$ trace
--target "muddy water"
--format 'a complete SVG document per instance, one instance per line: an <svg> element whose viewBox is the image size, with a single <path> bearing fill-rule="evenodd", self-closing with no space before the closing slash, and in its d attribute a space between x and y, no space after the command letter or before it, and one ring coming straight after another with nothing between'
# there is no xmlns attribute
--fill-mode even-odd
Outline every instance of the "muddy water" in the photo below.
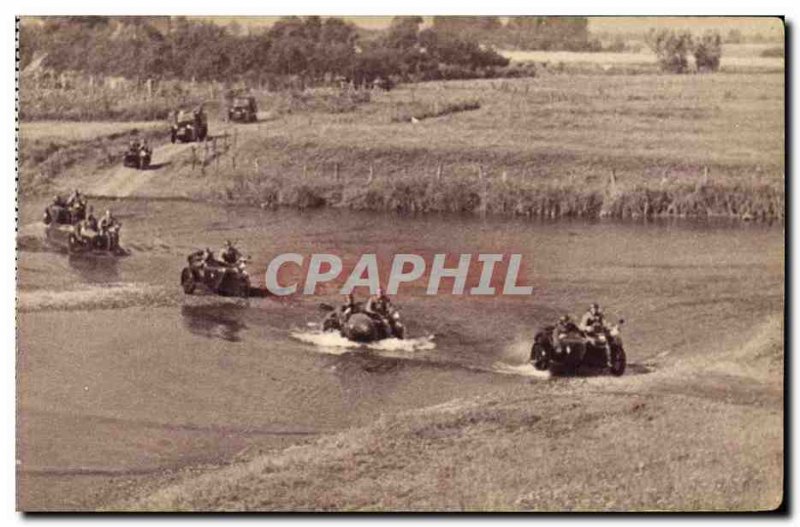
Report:
<svg viewBox="0 0 800 527"><path fill-rule="evenodd" d="M674 367L695 355L736 344L738 337L783 306L783 232L780 228L680 223L637 224L568 222L536 223L453 217L398 218L331 210L315 212L267 211L182 202L122 201L112 204L123 225L123 242L133 254L118 260L71 257L51 251L41 241L40 202L21 209L18 261L19 410L21 505L31 508L96 506L113 478L129 478L195 463L223 461L246 448L276 448L371 420L381 414L500 389L507 384L580 383L581 379L546 379L524 364L535 328L568 311L579 317L589 302L599 301L612 318L623 317L631 377ZM285 252L338 254L350 269L362 253L377 253L385 274L394 253L418 253L430 262L434 253L522 253L521 281L535 289L530 297L447 295L453 281L444 281L438 297L425 296L426 280L402 286L397 298L412 340L367 348L346 347L336 338L319 336L320 302L337 302L336 287L319 287L317 296L232 300L203 295L185 297L177 281L187 253L202 247L219 248L226 239L234 239L251 258L250 269L256 283L264 285L263 270L274 255ZM303 278L300 270L287 278Z"/></svg>

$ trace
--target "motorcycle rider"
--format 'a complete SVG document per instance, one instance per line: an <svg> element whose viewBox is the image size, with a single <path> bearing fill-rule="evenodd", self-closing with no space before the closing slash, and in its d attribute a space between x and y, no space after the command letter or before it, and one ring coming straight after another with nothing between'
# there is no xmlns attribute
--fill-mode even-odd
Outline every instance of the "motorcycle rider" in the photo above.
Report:
<svg viewBox="0 0 800 527"><path fill-rule="evenodd" d="M578 329L576 325L569 314L565 314L559 318L553 329L553 340L554 342L558 340L560 335L568 333Z"/></svg>
<svg viewBox="0 0 800 527"><path fill-rule="evenodd" d="M89 241L96 243L96 239L98 232L98 223L93 213L93 207L89 206L86 218L76 224L76 235Z"/></svg>
<svg viewBox="0 0 800 527"><path fill-rule="evenodd" d="M84 221L84 227L89 229L93 231L98 231L98 222L96 218L93 213L93 207L89 205L87 215Z"/></svg>
<svg viewBox="0 0 800 527"><path fill-rule="evenodd" d="M98 228L99 232L106 244L108 250L115 248L118 243L118 234L112 232L112 229L116 227L118 233L118 229L121 228L121 224L113 216L110 209L106 209L104 216L98 221Z"/></svg>
<svg viewBox="0 0 800 527"><path fill-rule="evenodd" d="M83 199L78 189L75 189L72 194L71 194L67 200L66 205L72 207L72 206L83 202Z"/></svg>
<svg viewBox="0 0 800 527"><path fill-rule="evenodd" d="M599 333L605 332L609 329L606 325L602 311L598 303L592 303L587 312L583 316L579 325L579 329L584 332L586 336L594 342ZM606 363L610 365L611 363L610 351L608 346L604 346Z"/></svg>
<svg viewBox="0 0 800 527"><path fill-rule="evenodd" d="M340 325L343 325L350 315L354 313L357 307L352 293L347 293L349 294L344 295L344 300L342 304L338 309L338 317Z"/></svg>
<svg viewBox="0 0 800 527"><path fill-rule="evenodd" d="M393 308L390 300L386 294L383 288L378 288L377 294L370 297L367 301L364 307L364 312L375 320L380 322L385 328L389 334L393 334L393 329L390 323L390 314Z"/></svg>
<svg viewBox="0 0 800 527"><path fill-rule="evenodd" d="M593 302L590 306L588 311L582 317L578 328L587 333L595 333L596 328L601 328L605 329L606 327L603 314L599 304Z"/></svg>
<svg viewBox="0 0 800 527"><path fill-rule="evenodd" d="M86 203L78 189L75 189L68 199L66 205L69 209L71 220L74 223L81 221L85 218L86 207Z"/></svg>
<svg viewBox="0 0 800 527"><path fill-rule="evenodd" d="M238 250L230 240L227 240L225 247L221 251L220 256L220 260L230 265L236 264L242 256L241 252Z"/></svg>

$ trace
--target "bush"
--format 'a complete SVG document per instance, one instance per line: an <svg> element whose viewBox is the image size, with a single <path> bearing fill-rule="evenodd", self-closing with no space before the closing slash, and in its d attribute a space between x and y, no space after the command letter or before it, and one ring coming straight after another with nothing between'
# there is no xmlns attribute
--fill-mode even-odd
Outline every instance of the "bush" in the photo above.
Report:
<svg viewBox="0 0 800 527"><path fill-rule="evenodd" d="M722 52L722 38L718 32L706 32L700 39L695 39L691 33L662 30L658 31L651 29L646 39L648 45L656 55L661 70L674 73L684 73L689 70L688 55L693 54L698 71L715 71L719 69Z"/></svg>
<svg viewBox="0 0 800 527"><path fill-rule="evenodd" d="M720 60L722 52L722 40L720 35L715 32L708 32L700 39L694 43L693 51L698 71L718 71L720 64Z"/></svg>

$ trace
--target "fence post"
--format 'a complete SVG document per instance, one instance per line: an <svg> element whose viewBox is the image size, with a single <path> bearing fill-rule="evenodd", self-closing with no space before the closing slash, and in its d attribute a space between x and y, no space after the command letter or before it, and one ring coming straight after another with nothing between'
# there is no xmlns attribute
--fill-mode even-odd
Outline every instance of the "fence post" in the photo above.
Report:
<svg viewBox="0 0 800 527"><path fill-rule="evenodd" d="M616 194L617 186L617 179L616 174L614 169L612 169L609 178L607 188L608 188L608 192L612 195Z"/></svg>
<svg viewBox="0 0 800 527"><path fill-rule="evenodd" d="M442 163L438 161L437 166L436 173L436 177L437 181L441 181L442 177Z"/></svg>
<svg viewBox="0 0 800 527"><path fill-rule="evenodd" d="M339 164L337 161L334 165L334 179L337 183L340 179Z"/></svg>
<svg viewBox="0 0 800 527"><path fill-rule="evenodd" d="M191 145L192 165L192 171L194 171L196 167L197 160L196 149L195 145Z"/></svg>
<svg viewBox="0 0 800 527"><path fill-rule="evenodd" d="M303 180L304 182L307 181L307 164L304 164L303 167Z"/></svg>

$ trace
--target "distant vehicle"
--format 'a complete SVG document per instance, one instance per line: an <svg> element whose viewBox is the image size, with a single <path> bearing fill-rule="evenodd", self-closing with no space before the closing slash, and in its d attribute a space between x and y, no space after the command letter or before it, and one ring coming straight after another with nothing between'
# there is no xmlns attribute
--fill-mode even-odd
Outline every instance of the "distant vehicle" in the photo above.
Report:
<svg viewBox="0 0 800 527"><path fill-rule="evenodd" d="M148 146L144 144L132 143L123 156L123 166L134 168L141 170L147 169L150 165L152 157L152 149Z"/></svg>
<svg viewBox="0 0 800 527"><path fill-rule="evenodd" d="M239 122L257 122L257 108L255 98L251 96L246 97L238 97L234 98L228 110L228 117L230 121Z"/></svg>
<svg viewBox="0 0 800 527"><path fill-rule="evenodd" d="M537 370L546 370L560 367L574 371L583 365L598 368L607 367L612 375L619 376L624 373L626 366L626 357L619 328L624 321L620 320L618 324L609 328L597 326L590 332L583 332L575 325L570 323L566 328L560 328L556 326L545 326L535 335L530 357L530 361Z"/></svg>
<svg viewBox="0 0 800 527"><path fill-rule="evenodd" d="M208 132L207 116L201 108L193 111L179 111L175 117L171 131L171 142L175 143L178 141L183 142L202 141L206 139Z"/></svg>
<svg viewBox="0 0 800 527"><path fill-rule="evenodd" d="M207 257L206 252L201 250L193 253L187 257L188 265L181 271L181 285L185 294L193 294L199 286L212 293L222 296L229 296L248 297L251 289L251 284L249 276L246 270L246 258L241 258L232 265L212 257Z"/></svg>
<svg viewBox="0 0 800 527"><path fill-rule="evenodd" d="M390 91L395 87L395 83L391 78L387 77L386 78L382 77L376 77L372 83L374 89L381 89L385 91Z"/></svg>

